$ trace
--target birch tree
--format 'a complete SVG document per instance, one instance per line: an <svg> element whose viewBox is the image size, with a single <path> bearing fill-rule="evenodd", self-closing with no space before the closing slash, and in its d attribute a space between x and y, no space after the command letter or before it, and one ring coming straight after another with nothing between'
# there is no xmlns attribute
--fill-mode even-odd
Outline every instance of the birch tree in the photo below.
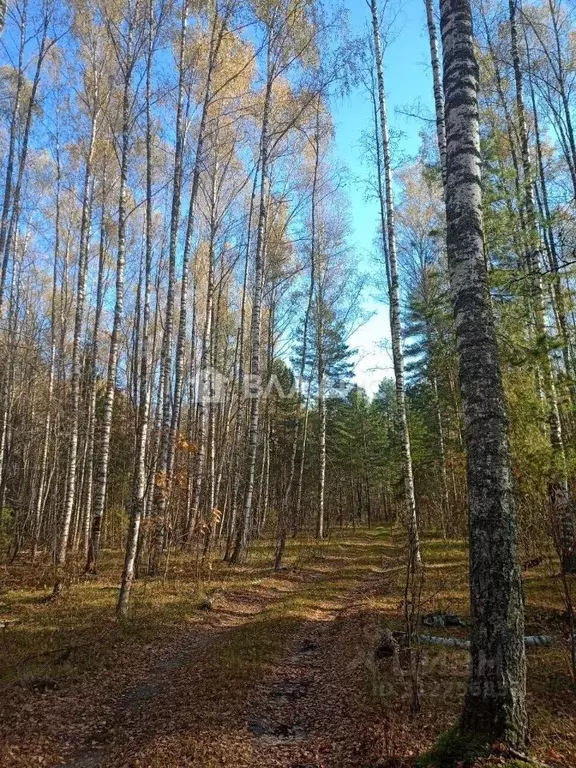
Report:
<svg viewBox="0 0 576 768"><path fill-rule="evenodd" d="M389 135L387 118L379 19L377 0L370 0L374 53L377 76L379 124L379 133L377 140L381 146L384 175L384 188L386 232L382 231L382 237L386 239L384 250L387 268L393 359L400 435L403 461L406 513L406 521L408 532L410 555L418 565L421 560L409 431L405 389L404 360L401 335L400 295L397 260L393 185ZM379 204L384 205L384 200Z"/></svg>
<svg viewBox="0 0 576 768"><path fill-rule="evenodd" d="M544 391L547 403L552 459L550 486L550 495L556 524L560 530L559 538L563 567L570 572L576 570L576 557L574 519L570 505L566 458L553 371L550 356L541 273L540 239L534 195L534 176L528 136L516 17L516 0L509 0L509 9L512 58L515 82L516 106L524 182L523 189L526 214L526 236L527 268L530 280L530 298L535 321L536 343L543 347L540 362Z"/></svg>
<svg viewBox="0 0 576 768"><path fill-rule="evenodd" d="M113 411L116 391L121 322L124 308L124 275L126 254L127 204L128 169L133 105L132 75L143 45L147 38L140 11L140 0L129 0L118 19L108 19L107 27L114 49L121 78L120 115L120 132L118 144L119 168L119 179L117 221L118 230L117 243L115 297L112 330L110 340L106 387L96 466L91 536L86 571L95 571L100 543L102 519L105 507L110 457L110 441ZM118 23L123 34L115 35Z"/></svg>
<svg viewBox="0 0 576 768"><path fill-rule="evenodd" d="M434 7L434 0L425 0L426 13L433 81L433 86L435 106L436 130L442 177L444 185L446 184L446 134L444 108L444 97L442 87L442 77L438 45Z"/></svg>
<svg viewBox="0 0 576 768"><path fill-rule="evenodd" d="M521 748L527 739L525 680L524 622L521 584L517 553L515 504L512 487L507 417L499 363L494 323L489 300L484 255L478 109L478 69L474 48L471 7L468 0L441 0L441 17L446 115L447 161L446 209L448 258L460 372L460 383L464 413L467 456L470 556L470 590L472 621L470 674L460 729L475 739L479 737L490 745L497 741Z"/></svg>
<svg viewBox="0 0 576 768"><path fill-rule="evenodd" d="M91 111L90 130L86 155L82 199L82 209L81 216L75 315L71 363L70 442L66 489L64 503L62 529L56 556L57 565L61 566L65 563L71 522L74 508L76 489L80 410L80 366L81 338L84 322L88 253L90 241L92 210L92 169L97 132L97 123L99 115L99 98L97 81L93 85L94 106Z"/></svg>

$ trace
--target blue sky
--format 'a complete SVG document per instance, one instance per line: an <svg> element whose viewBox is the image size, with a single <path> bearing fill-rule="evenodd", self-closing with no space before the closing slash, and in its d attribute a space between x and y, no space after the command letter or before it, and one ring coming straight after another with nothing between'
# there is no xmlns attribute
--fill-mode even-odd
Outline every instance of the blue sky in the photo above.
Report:
<svg viewBox="0 0 576 768"><path fill-rule="evenodd" d="M389 121L392 132L401 132L395 163L399 161L401 156L415 156L419 146L420 121L398 113L399 109L412 105L418 98L432 114L433 106L431 78L424 0L391 0L388 18L395 17L390 43L384 54L385 80ZM377 203L366 200L362 178L374 172L364 161L360 135L372 124L371 102L364 90L359 87L345 99L332 104L336 130L336 154L350 169L351 181L347 188L350 205L350 244L361 268L373 274L381 268L377 264L374 243L379 217ZM374 313L373 317L350 337L350 345L359 349L355 369L357 382L371 394L375 392L381 379L392 374L390 354L383 346L389 338L388 308L384 303L384 296L376 296L376 289L368 290L365 299L366 309ZM360 34L368 29L369 13L365 0L345 0L354 34Z"/></svg>

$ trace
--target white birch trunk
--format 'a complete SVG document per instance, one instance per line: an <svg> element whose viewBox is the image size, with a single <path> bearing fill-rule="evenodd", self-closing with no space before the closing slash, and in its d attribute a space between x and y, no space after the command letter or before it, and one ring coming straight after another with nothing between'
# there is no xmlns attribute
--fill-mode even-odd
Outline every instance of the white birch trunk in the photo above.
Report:
<svg viewBox="0 0 576 768"><path fill-rule="evenodd" d="M442 80L438 49L438 43L435 19L434 16L434 4L433 0L425 0L432 72L433 76L433 86L435 105L436 126L437 140L439 152L443 184L444 188L446 184L446 137L444 107L444 97L442 87Z"/></svg>
<svg viewBox="0 0 576 768"><path fill-rule="evenodd" d="M410 552L416 564L421 562L410 440L405 392L404 356L402 348L399 287L394 216L393 186L383 71L377 0L371 0L372 26L377 74L379 113L380 119L380 136L384 169L384 176L389 274L389 298L394 372L404 479L406 514Z"/></svg>
<svg viewBox="0 0 576 768"><path fill-rule="evenodd" d="M250 341L251 357L250 382L250 414L248 432L247 471L247 485L243 512L237 532L235 547L231 557L233 563L240 562L244 559L252 521L252 506L254 492L260 404L260 377L261 323L265 252L266 197L269 154L269 127L272 92L271 61L270 45L268 49L267 80L264 102L261 135L261 156L260 165L261 171L260 200L255 261L254 287L253 292Z"/></svg>
<svg viewBox="0 0 576 768"><path fill-rule="evenodd" d="M80 423L80 408L81 340L86 292L88 254L91 228L92 202L91 188L92 180L92 164L96 132L97 112L92 117L90 137L86 161L81 219L76 298L76 306L73 337L71 369L71 389L68 468L61 533L56 555L56 564L62 567L65 563L71 522L76 496L77 466Z"/></svg>
<svg viewBox="0 0 576 768"><path fill-rule="evenodd" d="M131 513L124 562L117 608L118 615L126 617L132 584L134 580L140 528L144 511L147 489L146 458L150 413L149 367L150 296L151 292L153 244L152 219L153 215L152 156L151 83L151 71L154 48L154 30L153 5L150 1L148 9L148 43L146 73L146 193L144 282L142 300L142 318L139 375L138 386L138 420L136 438L136 452L132 488Z"/></svg>
<svg viewBox="0 0 576 768"><path fill-rule="evenodd" d="M118 239L116 269L116 291L112 330L109 349L108 368L95 478L91 533L86 567L86 571L95 572L99 551L102 520L105 508L110 456L110 442L113 410L117 383L117 376L120 336L120 327L124 306L124 278L126 255L126 226L127 210L126 191L128 171L128 160L130 125L130 91L132 68L133 64L129 62L123 87L122 110L122 126L120 156L120 171L118 209ZM128 59L131 55L132 32L131 27L128 42Z"/></svg>
<svg viewBox="0 0 576 768"><path fill-rule="evenodd" d="M526 738L524 623L520 572L517 558L516 517L511 474L507 416L501 378L494 322L491 311L484 258L478 103L478 67L475 57L472 29L472 14L469 0L441 0L447 145L447 174L446 205L448 258L460 369L460 382L464 414L467 458L470 547L470 586L472 619L470 676L461 723L462 730L491 744L499 740L515 746L523 746Z"/></svg>

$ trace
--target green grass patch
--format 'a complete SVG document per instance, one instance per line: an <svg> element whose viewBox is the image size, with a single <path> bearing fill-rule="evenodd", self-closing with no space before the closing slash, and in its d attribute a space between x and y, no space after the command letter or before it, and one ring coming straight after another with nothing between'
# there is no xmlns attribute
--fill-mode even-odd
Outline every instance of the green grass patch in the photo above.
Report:
<svg viewBox="0 0 576 768"><path fill-rule="evenodd" d="M459 766L469 768L474 765L477 761L490 755L490 746L480 739L476 739L469 734L463 734L457 726L439 736L432 750L419 757L416 763L417 768L455 768Z"/></svg>

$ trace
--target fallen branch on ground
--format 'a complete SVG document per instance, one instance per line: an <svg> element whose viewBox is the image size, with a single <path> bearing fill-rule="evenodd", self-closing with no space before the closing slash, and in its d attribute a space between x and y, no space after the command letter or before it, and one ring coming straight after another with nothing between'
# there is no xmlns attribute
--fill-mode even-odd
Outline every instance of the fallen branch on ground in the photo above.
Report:
<svg viewBox="0 0 576 768"><path fill-rule="evenodd" d="M470 641L457 638L442 637L425 635L414 635L414 639L418 642L425 645L437 645L447 647L452 647L465 650L470 650ZM553 638L550 636L526 636L524 639L526 646L549 646L553 644Z"/></svg>

